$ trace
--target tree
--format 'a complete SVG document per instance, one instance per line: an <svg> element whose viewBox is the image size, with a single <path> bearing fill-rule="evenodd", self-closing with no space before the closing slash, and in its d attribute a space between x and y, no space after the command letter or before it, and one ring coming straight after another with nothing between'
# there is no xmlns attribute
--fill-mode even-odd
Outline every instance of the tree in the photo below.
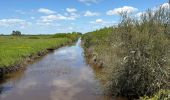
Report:
<svg viewBox="0 0 170 100"><path fill-rule="evenodd" d="M10 35L17 36L21 36L21 32L19 31L12 31L12 34Z"/></svg>

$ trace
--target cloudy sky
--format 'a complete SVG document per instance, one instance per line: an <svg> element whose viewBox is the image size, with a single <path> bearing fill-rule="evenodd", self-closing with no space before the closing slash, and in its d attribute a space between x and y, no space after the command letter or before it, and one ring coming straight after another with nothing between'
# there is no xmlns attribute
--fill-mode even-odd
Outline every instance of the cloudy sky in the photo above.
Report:
<svg viewBox="0 0 170 100"><path fill-rule="evenodd" d="M119 22L120 18L118 14L118 13L122 11L126 11L129 13L133 14L135 16L140 15L141 13L149 8L153 8L162 4L166 3L168 0L1 0L0 3L0 33L6 34L10 34L12 30L19 30L23 33L28 34L51 34L59 32L70 32L74 31L85 32L91 31L105 26L109 26L114 25Z"/></svg>

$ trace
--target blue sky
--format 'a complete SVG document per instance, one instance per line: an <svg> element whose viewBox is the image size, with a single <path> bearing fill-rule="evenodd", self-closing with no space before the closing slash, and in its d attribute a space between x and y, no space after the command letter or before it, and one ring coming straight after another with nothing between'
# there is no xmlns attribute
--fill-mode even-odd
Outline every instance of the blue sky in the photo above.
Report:
<svg viewBox="0 0 170 100"><path fill-rule="evenodd" d="M0 33L6 34L10 34L12 30L18 30L25 34L51 34L61 32L70 32L74 31L85 32L92 31L105 26L110 26L114 25L119 22L120 18L121 17L117 14L121 11L126 11L136 16L138 15L149 8L153 8L162 4L166 3L168 0L1 0L0 3Z"/></svg>

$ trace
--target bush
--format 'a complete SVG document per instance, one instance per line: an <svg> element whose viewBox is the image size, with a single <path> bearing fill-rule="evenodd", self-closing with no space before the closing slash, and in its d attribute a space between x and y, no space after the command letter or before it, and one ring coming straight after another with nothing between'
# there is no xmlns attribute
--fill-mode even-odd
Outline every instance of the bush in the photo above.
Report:
<svg viewBox="0 0 170 100"><path fill-rule="evenodd" d="M159 92L152 97L145 96L145 97L140 98L140 100L169 100L170 98L170 90L160 90Z"/></svg>
<svg viewBox="0 0 170 100"><path fill-rule="evenodd" d="M170 85L170 60L169 62L170 57L169 53L170 47L170 8L166 9L161 7L155 11L149 10L139 18L134 18L126 14L122 14L122 20L120 24L116 27L105 28L97 31L91 32L83 36L84 44L86 48L93 48L94 52L97 53L97 57L104 62L104 72L103 76L100 76L100 79L104 80L104 86L108 94L116 96L143 96L145 95L150 96L156 93L162 89L169 89Z"/></svg>
<svg viewBox="0 0 170 100"><path fill-rule="evenodd" d="M74 33L58 33L52 36L52 38L68 38L72 40L76 40L80 35L81 37L81 33L77 32L72 32Z"/></svg>

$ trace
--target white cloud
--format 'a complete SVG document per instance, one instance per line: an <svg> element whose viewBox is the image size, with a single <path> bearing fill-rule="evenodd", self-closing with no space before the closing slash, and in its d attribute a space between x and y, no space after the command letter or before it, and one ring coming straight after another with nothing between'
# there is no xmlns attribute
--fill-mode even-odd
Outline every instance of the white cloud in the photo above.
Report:
<svg viewBox="0 0 170 100"><path fill-rule="evenodd" d="M170 4L169 3L165 3L161 5L161 7L166 9L170 9Z"/></svg>
<svg viewBox="0 0 170 100"><path fill-rule="evenodd" d="M40 18L42 22L51 22L59 20L66 20L68 18L60 14L56 14L58 15L54 15L42 16Z"/></svg>
<svg viewBox="0 0 170 100"><path fill-rule="evenodd" d="M138 12L135 16L135 17L139 17L138 18L147 13L145 12Z"/></svg>
<svg viewBox="0 0 170 100"><path fill-rule="evenodd" d="M69 13L66 13L67 19L68 20L74 20L80 17L81 16L77 13L77 9L73 8L68 8L65 10Z"/></svg>
<svg viewBox="0 0 170 100"><path fill-rule="evenodd" d="M104 24L106 22L102 19L97 19L94 21L90 21L91 24Z"/></svg>
<svg viewBox="0 0 170 100"><path fill-rule="evenodd" d="M124 6L120 8L116 8L112 10L107 11L107 13L105 14L110 15L119 15L121 13L125 13L125 12L129 14L130 13L132 13L138 11L138 9L130 6Z"/></svg>
<svg viewBox="0 0 170 100"><path fill-rule="evenodd" d="M59 14L51 15L43 16L42 15L38 21L39 22L46 22L44 23L51 22L49 23L62 20L77 20L75 19L79 18L79 14L78 16L76 13L72 13L66 16Z"/></svg>
<svg viewBox="0 0 170 100"><path fill-rule="evenodd" d="M156 11L160 9L161 8L168 9L169 10L170 9L170 5L168 3L164 3L164 4L157 6L154 7L150 10L152 10L151 14L154 15ZM145 12L139 12L134 16L139 17L143 15L147 15L148 16L147 12L143 11Z"/></svg>
<svg viewBox="0 0 170 100"><path fill-rule="evenodd" d="M87 5L91 5L93 3L97 3L102 0L77 0Z"/></svg>
<svg viewBox="0 0 170 100"><path fill-rule="evenodd" d="M96 19L96 23L103 23L104 22L103 19Z"/></svg>
<svg viewBox="0 0 170 100"><path fill-rule="evenodd" d="M96 12L86 11L84 15L85 16L99 16L99 13Z"/></svg>
<svg viewBox="0 0 170 100"><path fill-rule="evenodd" d="M151 10L153 10L153 12L154 12L160 9L161 8L168 9L169 11L170 7L169 3L164 3L158 6L153 7Z"/></svg>
<svg viewBox="0 0 170 100"><path fill-rule="evenodd" d="M73 8L67 8L66 11L70 13L74 13L77 12L77 9Z"/></svg>
<svg viewBox="0 0 170 100"><path fill-rule="evenodd" d="M38 12L46 14L55 14L56 12L55 11L44 8L40 8L39 10L38 8Z"/></svg>
<svg viewBox="0 0 170 100"><path fill-rule="evenodd" d="M0 22L0 26L9 27L18 27L23 28L31 24L32 23L25 21L27 20L19 19L1 19Z"/></svg>
<svg viewBox="0 0 170 100"><path fill-rule="evenodd" d="M53 27L60 27L61 25L57 23L49 22L42 22L40 21L35 24L42 27L47 27L45 28L50 27L50 28Z"/></svg>
<svg viewBox="0 0 170 100"><path fill-rule="evenodd" d="M96 25L93 27L98 26L112 26L116 24L116 22L112 21L106 21L102 19L97 19L94 21L90 21L90 23Z"/></svg>
<svg viewBox="0 0 170 100"><path fill-rule="evenodd" d="M68 17L67 15L67 19L70 20L75 20L80 17L80 15L75 13L71 13Z"/></svg>

